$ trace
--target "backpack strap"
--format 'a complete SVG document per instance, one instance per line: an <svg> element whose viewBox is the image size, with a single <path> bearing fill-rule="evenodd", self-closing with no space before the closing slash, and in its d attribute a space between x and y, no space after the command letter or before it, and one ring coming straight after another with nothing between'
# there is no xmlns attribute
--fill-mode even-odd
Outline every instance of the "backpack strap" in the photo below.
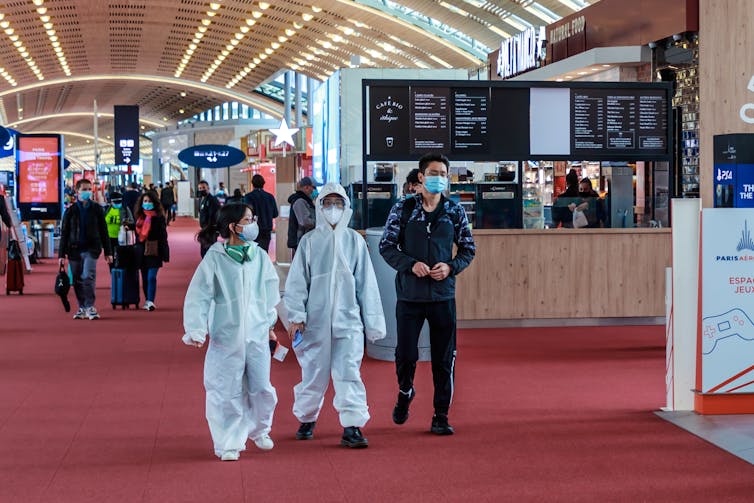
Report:
<svg viewBox="0 0 754 503"><path fill-rule="evenodd" d="M402 207L401 216L399 222L399 231L398 242L401 246L403 244L404 234L405 228L416 206L416 200L413 196L412 198L405 200Z"/></svg>

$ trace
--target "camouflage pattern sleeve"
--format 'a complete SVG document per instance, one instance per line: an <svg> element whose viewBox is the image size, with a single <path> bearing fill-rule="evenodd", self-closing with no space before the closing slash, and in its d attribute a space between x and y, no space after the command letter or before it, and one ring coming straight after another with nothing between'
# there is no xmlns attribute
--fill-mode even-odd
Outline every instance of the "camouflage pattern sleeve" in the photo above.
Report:
<svg viewBox="0 0 754 503"><path fill-rule="evenodd" d="M386 222L382 238L379 244L379 249L380 253L387 263L397 271L402 272L410 270L416 261L399 249L400 227L400 220L405 200L399 200L391 209Z"/></svg>
<svg viewBox="0 0 754 503"><path fill-rule="evenodd" d="M454 226L454 241L457 246L457 252L455 258L450 262L451 274L455 275L459 273L469 266L475 255L476 248L469 224L468 218L462 205L458 204L451 204L447 211L451 216Z"/></svg>

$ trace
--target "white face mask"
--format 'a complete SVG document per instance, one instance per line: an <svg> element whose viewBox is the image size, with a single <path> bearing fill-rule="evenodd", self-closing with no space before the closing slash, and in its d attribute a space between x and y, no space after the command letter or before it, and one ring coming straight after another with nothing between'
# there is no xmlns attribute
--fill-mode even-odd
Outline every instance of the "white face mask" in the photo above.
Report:
<svg viewBox="0 0 754 503"><path fill-rule="evenodd" d="M258 226L256 222L252 223L243 225L243 228L239 236L243 241L247 242L251 242L255 240L258 236L259 230Z"/></svg>
<svg viewBox="0 0 754 503"><path fill-rule="evenodd" d="M332 225L337 225L341 219L344 213L344 208L339 208L335 206L331 206L323 209L323 213L327 221Z"/></svg>

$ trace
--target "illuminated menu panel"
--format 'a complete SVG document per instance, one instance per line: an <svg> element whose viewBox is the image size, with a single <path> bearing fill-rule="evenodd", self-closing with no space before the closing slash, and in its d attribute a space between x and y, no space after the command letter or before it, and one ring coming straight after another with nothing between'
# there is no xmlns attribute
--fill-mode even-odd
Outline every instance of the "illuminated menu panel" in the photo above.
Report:
<svg viewBox="0 0 754 503"><path fill-rule="evenodd" d="M449 148L450 140L449 107L450 89L446 87L413 87L410 92L411 104L411 124L410 129L411 153L416 154L433 151L446 152Z"/></svg>
<svg viewBox="0 0 754 503"><path fill-rule="evenodd" d="M466 153L483 153L489 150L488 124L489 88L471 88L467 89L453 89L452 128L452 152L457 153L468 152Z"/></svg>

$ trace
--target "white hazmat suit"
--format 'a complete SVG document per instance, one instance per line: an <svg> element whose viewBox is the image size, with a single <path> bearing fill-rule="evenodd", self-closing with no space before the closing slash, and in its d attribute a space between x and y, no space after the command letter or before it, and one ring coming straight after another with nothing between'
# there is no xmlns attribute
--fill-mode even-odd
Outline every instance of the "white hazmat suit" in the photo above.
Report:
<svg viewBox="0 0 754 503"><path fill-rule="evenodd" d="M316 203L316 228L302 237L285 284L284 302L290 323L306 323L302 341L294 350L302 370L302 381L293 388L295 397L293 413L301 423L317 421L331 375L335 391L334 404L343 427L363 427L369 419L365 388L360 375L360 367L364 350L364 333L371 342L386 336L385 321L376 278L364 238L348 226L351 216L350 201L340 184L327 184L322 189ZM346 201L345 211L334 229L325 219L321 202L329 194L338 194Z"/></svg>
<svg viewBox="0 0 754 503"><path fill-rule="evenodd" d="M214 445L215 454L220 458L225 451L244 451L247 438L257 439L269 433L277 400L276 392L270 381L270 368L269 329L277 320L276 306L279 301L279 279L268 255L252 242L246 256L250 259L241 264L228 255L222 243L215 243L209 250L194 274L185 297L184 306L184 342L190 345L192 341L205 342L207 332L211 336L204 367L204 383L206 391L206 415Z"/></svg>

